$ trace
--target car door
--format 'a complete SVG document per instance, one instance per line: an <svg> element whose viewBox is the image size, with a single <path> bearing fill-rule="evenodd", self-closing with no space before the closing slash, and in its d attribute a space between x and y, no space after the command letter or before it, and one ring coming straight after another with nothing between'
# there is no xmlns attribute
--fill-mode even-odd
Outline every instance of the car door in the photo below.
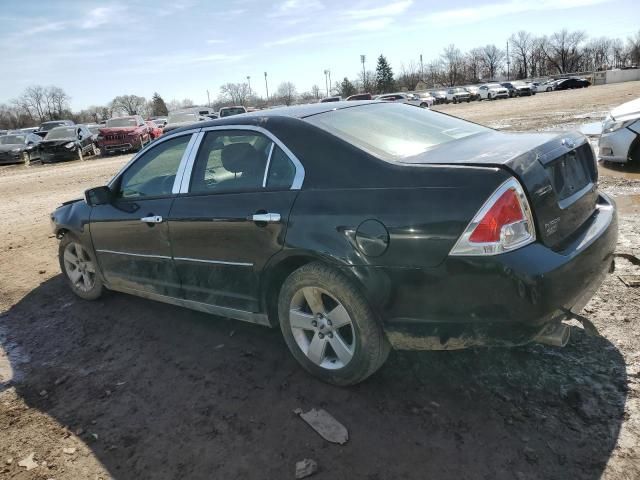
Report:
<svg viewBox="0 0 640 480"><path fill-rule="evenodd" d="M255 127L216 127L204 133L191 172L186 172L180 195L176 199L171 210L169 223L174 259L186 300L248 312L259 312L259 279L264 267L272 256L283 248L288 216L302 181L304 171L300 163L287 148L265 130Z"/></svg>
<svg viewBox="0 0 640 480"><path fill-rule="evenodd" d="M181 163L185 161L195 141L193 132L161 139L132 162L110 185L114 199L110 204L93 206L90 218L90 233L100 268L109 286L117 290L142 292L173 297L181 296L181 287L172 258L167 220L181 177L176 181Z"/></svg>

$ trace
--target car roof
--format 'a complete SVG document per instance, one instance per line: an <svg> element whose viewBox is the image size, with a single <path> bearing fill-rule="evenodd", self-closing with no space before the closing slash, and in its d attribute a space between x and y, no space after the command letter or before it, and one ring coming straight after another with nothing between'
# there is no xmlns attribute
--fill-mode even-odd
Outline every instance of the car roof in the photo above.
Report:
<svg viewBox="0 0 640 480"><path fill-rule="evenodd" d="M387 104L387 102L371 100L371 101L364 100L356 102L350 101L345 101L326 103L317 103L275 108L251 112L205 121L195 122L183 127L171 131L171 134L189 130L218 126L233 125L252 125L262 119L281 117L299 119L303 119L315 115L337 110L348 108L354 108L374 103Z"/></svg>

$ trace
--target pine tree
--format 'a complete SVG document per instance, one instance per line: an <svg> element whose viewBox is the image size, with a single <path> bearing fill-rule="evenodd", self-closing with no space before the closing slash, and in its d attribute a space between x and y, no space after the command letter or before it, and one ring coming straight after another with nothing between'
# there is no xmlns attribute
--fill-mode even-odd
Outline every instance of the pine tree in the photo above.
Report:
<svg viewBox="0 0 640 480"><path fill-rule="evenodd" d="M378 93L388 93L394 91L394 81L392 69L384 56L380 55L378 58L376 69L376 88Z"/></svg>
<svg viewBox="0 0 640 480"><path fill-rule="evenodd" d="M340 93L342 97L348 97L356 93L356 89L352 82L346 77L344 77L344 78L340 85Z"/></svg>
<svg viewBox="0 0 640 480"><path fill-rule="evenodd" d="M157 92L152 95L152 116L164 116L168 115L168 110L166 105L164 101L160 95Z"/></svg>

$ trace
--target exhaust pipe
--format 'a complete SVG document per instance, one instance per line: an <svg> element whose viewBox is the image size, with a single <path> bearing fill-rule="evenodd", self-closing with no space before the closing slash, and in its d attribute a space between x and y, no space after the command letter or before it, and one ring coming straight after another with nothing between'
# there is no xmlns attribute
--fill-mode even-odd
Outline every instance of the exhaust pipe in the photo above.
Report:
<svg viewBox="0 0 640 480"><path fill-rule="evenodd" d="M570 327L562 323L558 323L546 329L535 338L535 341L542 344L558 347L564 347L568 342L570 335Z"/></svg>

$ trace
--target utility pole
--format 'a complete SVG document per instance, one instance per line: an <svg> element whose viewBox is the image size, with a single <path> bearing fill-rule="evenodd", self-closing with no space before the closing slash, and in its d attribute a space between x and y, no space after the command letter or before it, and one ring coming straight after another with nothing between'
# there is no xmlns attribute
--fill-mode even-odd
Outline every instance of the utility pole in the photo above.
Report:
<svg viewBox="0 0 640 480"><path fill-rule="evenodd" d="M424 82L424 78L423 63L423 56L421 53L419 57L420 59L420 74L421 72L420 79L423 83Z"/></svg>
<svg viewBox="0 0 640 480"><path fill-rule="evenodd" d="M329 74L330 73L328 69L325 69L324 71L325 77L326 95L328 98L329 96L329 84L327 78L327 77Z"/></svg>
<svg viewBox="0 0 640 480"><path fill-rule="evenodd" d="M510 66L509 47L509 43L507 40L506 44L506 48L507 64L507 81L511 80L510 79Z"/></svg>
<svg viewBox="0 0 640 480"><path fill-rule="evenodd" d="M268 88L267 77L267 73L265 70L264 74L265 80L266 96L266 100L268 104L269 99Z"/></svg>
<svg viewBox="0 0 640 480"><path fill-rule="evenodd" d="M366 73L365 64L366 56L364 55L360 55L363 71L363 92L361 93L365 93L367 85L366 84Z"/></svg>
<svg viewBox="0 0 640 480"><path fill-rule="evenodd" d="M252 77L248 76L246 77L248 84L249 95L251 95L251 89L250 78Z"/></svg>
<svg viewBox="0 0 640 480"><path fill-rule="evenodd" d="M208 101L207 106L210 107L211 107L210 96L209 90L207 88L207 95Z"/></svg>

